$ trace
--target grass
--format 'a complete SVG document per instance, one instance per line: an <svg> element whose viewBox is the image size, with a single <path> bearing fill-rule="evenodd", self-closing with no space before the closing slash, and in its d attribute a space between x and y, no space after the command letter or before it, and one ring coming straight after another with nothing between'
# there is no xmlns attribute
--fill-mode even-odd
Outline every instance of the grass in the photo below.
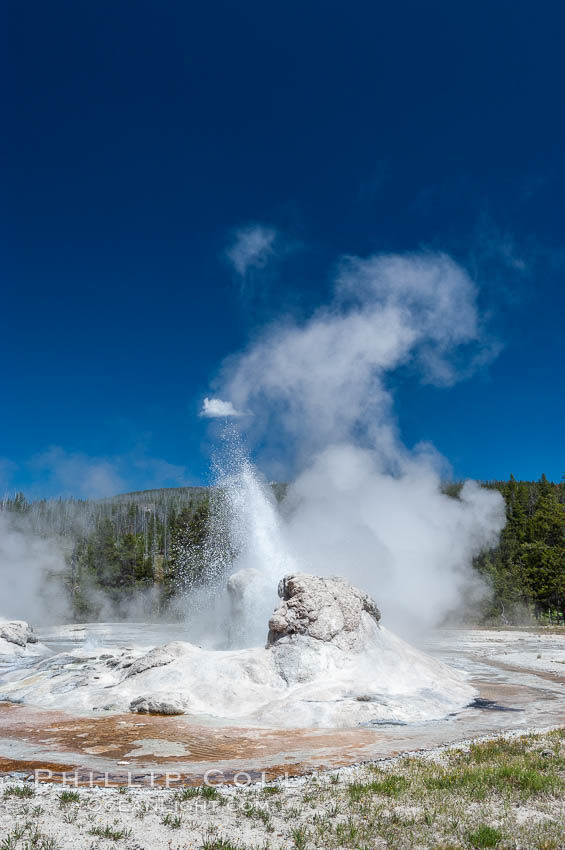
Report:
<svg viewBox="0 0 565 850"><path fill-rule="evenodd" d="M59 850L59 846L57 840L53 837L43 833L30 823L23 825L16 825L6 837L0 840L0 850L28 850ZM23 845L20 842L25 838Z"/></svg>
<svg viewBox="0 0 565 850"><path fill-rule="evenodd" d="M64 806L73 803L80 803L80 795L78 791L63 790L59 796L59 802L60 806Z"/></svg>
<svg viewBox="0 0 565 850"><path fill-rule="evenodd" d="M182 824L182 816L176 815L167 814L161 819L161 823L165 826L167 826L173 829L179 829Z"/></svg>
<svg viewBox="0 0 565 850"><path fill-rule="evenodd" d="M481 848L493 848L498 846L501 841L503 836L501 831L488 825L481 824L477 829L467 834L468 840L472 847L481 850Z"/></svg>
<svg viewBox="0 0 565 850"><path fill-rule="evenodd" d="M269 797L282 792L282 789L280 785L273 785L271 786L265 786L262 790L262 796Z"/></svg>
<svg viewBox="0 0 565 850"><path fill-rule="evenodd" d="M390 797L396 797L409 786L409 782L405 777L401 776L383 774L382 778L373 780L367 783L353 782L348 787L348 791L349 797L352 802L358 802L364 799L368 795L380 795Z"/></svg>
<svg viewBox="0 0 565 850"><path fill-rule="evenodd" d="M524 756L528 751L526 742L521 738L516 738L512 739L495 739L482 742L471 743L467 754L461 753L462 758L478 764L491 762L503 758L510 758ZM460 751L455 751L458 757Z"/></svg>
<svg viewBox="0 0 565 850"><path fill-rule="evenodd" d="M565 728L546 733L504 737L415 757L408 757L319 776L287 787L281 783L229 792L208 786L178 788L165 793L132 796L135 834L127 845L144 846L144 829L161 828L161 842L207 850L315 850L392 850L480 850L487 847L497 850L565 850ZM2 835L0 806L0 850L56 850L56 842L39 831L35 803L24 799L34 787L5 785L5 797L15 799L4 807L11 816L9 834ZM78 846L90 846L93 837L115 841L131 837L124 820L98 826L95 814L78 817L88 809L89 789L80 789L81 807L67 804L80 802L77 790L59 790L51 799L59 802L59 822L70 824ZM219 806L195 806L195 816L182 802L216 800ZM180 841L166 839L167 829L177 831ZM55 807L46 808L49 798L41 799L46 811L53 813ZM254 836L246 845L245 834Z"/></svg>
<svg viewBox="0 0 565 850"><path fill-rule="evenodd" d="M343 848L374 848L377 841L399 850L409 850L414 846L436 850L466 850L493 847L505 850L519 846L540 850L560 850L564 847L561 837L565 832L565 750L563 746L564 729L542 735L527 735L473 743L467 750L457 749L443 751L440 757L406 757L384 768L377 765L359 769L354 780L338 788L329 780L321 791L318 803L325 811L313 817L309 845L339 850ZM517 813L526 803L533 819L517 819ZM312 796L306 788L301 798L303 802ZM491 817L495 818L495 825L488 824Z"/></svg>
<svg viewBox="0 0 565 850"><path fill-rule="evenodd" d="M293 847L297 850L305 850L307 842L307 832L304 826L299 827L291 829L291 835L293 842Z"/></svg>
<svg viewBox="0 0 565 850"><path fill-rule="evenodd" d="M515 764L503 762L475 767L465 767L459 770L445 769L425 779L425 787L429 790L463 792L478 800L484 799L491 793L507 795L512 791L518 791L525 797L553 792L564 783L554 772L540 770L521 762Z"/></svg>
<svg viewBox="0 0 565 850"><path fill-rule="evenodd" d="M32 786L28 785L22 786L11 786L7 787L4 791L4 797L29 798L35 796L35 790Z"/></svg>
<svg viewBox="0 0 565 850"><path fill-rule="evenodd" d="M362 833L361 826L353 817L349 817L346 821L339 823L336 827L335 833L340 845L348 847L356 845L361 837Z"/></svg>
<svg viewBox="0 0 565 850"><path fill-rule="evenodd" d="M260 820L267 829L269 829L271 824L271 818L269 813L265 808L254 806L247 801L243 809L243 814L247 817L253 820Z"/></svg>
<svg viewBox="0 0 565 850"><path fill-rule="evenodd" d="M185 802L200 796L200 787L187 787L180 790L175 791L173 799L178 802Z"/></svg>
<svg viewBox="0 0 565 850"><path fill-rule="evenodd" d="M200 787L200 795L203 799L208 800L217 800L220 796L218 791L215 787L204 785Z"/></svg>
<svg viewBox="0 0 565 850"><path fill-rule="evenodd" d="M114 828L108 824L103 827L97 826L90 829L90 834L97 837L110 839L115 841L130 837L131 835L131 829L124 829Z"/></svg>
<svg viewBox="0 0 565 850"><path fill-rule="evenodd" d="M218 790L212 786L203 785L196 787L186 787L175 792L174 799L178 802L185 802L192 799L199 798L206 800L218 800L220 797Z"/></svg>

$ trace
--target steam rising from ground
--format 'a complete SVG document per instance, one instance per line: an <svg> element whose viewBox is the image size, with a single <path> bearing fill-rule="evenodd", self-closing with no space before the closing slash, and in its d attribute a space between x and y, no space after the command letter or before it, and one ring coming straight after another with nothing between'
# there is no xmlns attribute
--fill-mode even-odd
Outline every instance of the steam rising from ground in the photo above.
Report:
<svg viewBox="0 0 565 850"><path fill-rule="evenodd" d="M75 588L71 587L72 577L67 560L71 554L73 542L61 534L55 534L49 519L43 522L41 514L0 510L0 621L14 619L26 620L35 625L45 625L74 619L70 596ZM118 602L83 576L81 583L82 598L88 602L100 620L141 620L154 619L158 598L158 588L150 587ZM93 523L71 503L66 503L65 516L69 525L87 532Z"/></svg>
<svg viewBox="0 0 565 850"><path fill-rule="evenodd" d="M0 619L28 619L36 623L43 623L65 618L68 608L61 592L60 584L51 580L63 571L65 567L63 554L57 544L53 541L31 533L23 518L17 518L0 511Z"/></svg>
<svg viewBox="0 0 565 850"><path fill-rule="evenodd" d="M440 473L443 461L429 445L410 450L399 440L392 399L385 382L399 366L417 370L423 382L447 386L466 376L493 357L497 346L485 336L477 309L477 289L464 269L443 253L344 259L338 272L333 302L303 324L283 324L269 328L250 349L227 362L219 394L236 410L249 412L248 433L263 451L285 442L299 471L283 503L283 519L275 518L274 509L247 461L241 463L239 475L231 475L230 498L239 501L231 522L237 568L252 567L271 579L281 558L303 572L343 575L375 596L383 611L386 622L402 629L436 625L478 585L470 561L481 549L494 544L505 520L501 496L467 481L457 501L441 492Z"/></svg>
<svg viewBox="0 0 565 850"><path fill-rule="evenodd" d="M504 511L499 495L481 488L472 481L466 482L457 500L441 492L441 482L437 473L423 456L403 466L401 473L395 477L382 473L377 452L342 444L322 452L293 485L288 496L288 536L305 569L316 574L341 574L376 597L383 611L386 623L405 633L438 625L447 613L458 608L463 600L470 601L484 590L471 567L471 559L486 546L493 545L504 522Z"/></svg>

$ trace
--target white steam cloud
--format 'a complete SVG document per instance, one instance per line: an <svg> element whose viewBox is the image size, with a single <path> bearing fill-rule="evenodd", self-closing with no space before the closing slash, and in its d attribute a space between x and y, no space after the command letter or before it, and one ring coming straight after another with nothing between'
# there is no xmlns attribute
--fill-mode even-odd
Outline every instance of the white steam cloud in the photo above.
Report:
<svg viewBox="0 0 565 850"><path fill-rule="evenodd" d="M0 619L24 619L36 623L53 622L62 619L68 614L67 605L59 580L60 574L65 568L64 554L56 542L30 533L26 526L25 520L0 511L0 583L2 588L0 598Z"/></svg>
<svg viewBox="0 0 565 850"><path fill-rule="evenodd" d="M260 225L253 225L237 231L233 242L226 252L228 258L236 271L241 277L245 277L250 269L262 269L273 255L277 234L274 229Z"/></svg>
<svg viewBox="0 0 565 850"><path fill-rule="evenodd" d="M283 504L281 538L297 568L320 574L341 574L372 593L383 609L385 622L404 630L436 625L477 587L471 560L483 547L494 544L505 520L501 496L467 481L458 500L441 491L440 471L444 462L430 445L409 450L399 439L390 391L387 386L391 374L400 367L417 372L423 382L448 387L493 357L497 347L485 337L477 307L477 289L465 270L445 254L418 254L344 258L338 271L334 300L305 323L273 326L248 350L229 362L223 375L222 394L236 408L252 412L252 426L262 446L292 448L299 470Z"/></svg>
<svg viewBox="0 0 565 850"><path fill-rule="evenodd" d="M282 325L269 330L254 346L229 367L222 393L238 409L249 409L274 419L306 451L344 440L369 434L372 446L394 458L403 451L394 441L391 433L394 424L391 399L383 381L386 375L406 363L418 369L423 381L448 386L484 362L492 354L493 346L482 333L476 303L476 288L467 273L445 254L420 254L407 256L384 255L366 259L348 258L343 261L338 275L334 301L303 325Z"/></svg>
<svg viewBox="0 0 565 850"><path fill-rule="evenodd" d="M210 398L204 398L200 416L210 418L240 417L242 415L234 406L231 402L216 398Z"/></svg>

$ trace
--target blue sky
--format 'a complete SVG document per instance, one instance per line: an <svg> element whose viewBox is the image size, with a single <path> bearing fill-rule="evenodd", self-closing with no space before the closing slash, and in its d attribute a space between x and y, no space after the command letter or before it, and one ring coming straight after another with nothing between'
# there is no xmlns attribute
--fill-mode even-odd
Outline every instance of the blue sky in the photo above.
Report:
<svg viewBox="0 0 565 850"><path fill-rule="evenodd" d="M40 495L84 495L206 481L212 438L198 410L225 357L244 348L262 326L286 314L299 322L328 300L340 256L423 250L445 251L468 270L480 289L479 304L502 351L492 363L449 389L422 385L410 374L389 375L402 437L409 446L428 439L449 459L457 478L560 477L565 470L563 446L564 189L563 134L563 4L551 2L258 3L105 2L7 2L1 10L2 114L1 152L2 408L0 431L0 489ZM260 240L254 263L235 251L246 237Z"/></svg>

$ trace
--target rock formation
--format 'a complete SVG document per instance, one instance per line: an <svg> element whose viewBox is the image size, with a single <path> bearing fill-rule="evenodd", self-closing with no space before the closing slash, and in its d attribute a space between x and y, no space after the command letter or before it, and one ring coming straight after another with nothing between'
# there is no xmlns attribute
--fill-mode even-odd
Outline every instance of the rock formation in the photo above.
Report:
<svg viewBox="0 0 565 850"><path fill-rule="evenodd" d="M131 713L164 715L170 716L177 715L181 715L185 713L186 702L181 699L169 698L168 699L151 696L141 696L131 701L129 708Z"/></svg>
<svg viewBox="0 0 565 850"><path fill-rule="evenodd" d="M37 639L28 623L24 621L13 621L9 622L4 622L0 623L0 639L18 646L24 648L29 644L34 644L38 642Z"/></svg>
<svg viewBox="0 0 565 850"><path fill-rule="evenodd" d="M227 650L209 650L180 640L147 650L133 647L80 647L12 670L0 678L0 692L6 698L69 711L130 711L137 714L190 715L202 722L277 728L342 727L388 723L408 723L438 719L467 705L476 694L462 674L411 646L382 627L378 607L368 595L339 577L326 578L291 572L279 584L280 605L270 617L267 645ZM244 571L229 578L229 590L234 613L252 601L261 582L254 571ZM31 653L27 624L0 624L3 634L0 643L24 653ZM267 600L276 588L268 585Z"/></svg>
<svg viewBox="0 0 565 850"><path fill-rule="evenodd" d="M169 645L156 647L136 660L127 667L125 678L134 676L158 666L163 666L169 664L176 659L175 653L170 651L170 647L174 647L174 643Z"/></svg>
<svg viewBox="0 0 565 850"><path fill-rule="evenodd" d="M0 655L21 656L32 655L30 656L49 654L49 649L39 642L30 625L24 621L15 621L0 620Z"/></svg>
<svg viewBox="0 0 565 850"><path fill-rule="evenodd" d="M278 593L283 601L281 606L274 612L269 621L268 645L272 646L285 637L296 635L303 635L320 641L331 642L342 648L352 648L355 642L355 634L360 627L363 615L372 618L377 625L381 616L377 605L370 596L354 587L346 580L340 577L321 577L300 573L286 576L279 583Z"/></svg>

